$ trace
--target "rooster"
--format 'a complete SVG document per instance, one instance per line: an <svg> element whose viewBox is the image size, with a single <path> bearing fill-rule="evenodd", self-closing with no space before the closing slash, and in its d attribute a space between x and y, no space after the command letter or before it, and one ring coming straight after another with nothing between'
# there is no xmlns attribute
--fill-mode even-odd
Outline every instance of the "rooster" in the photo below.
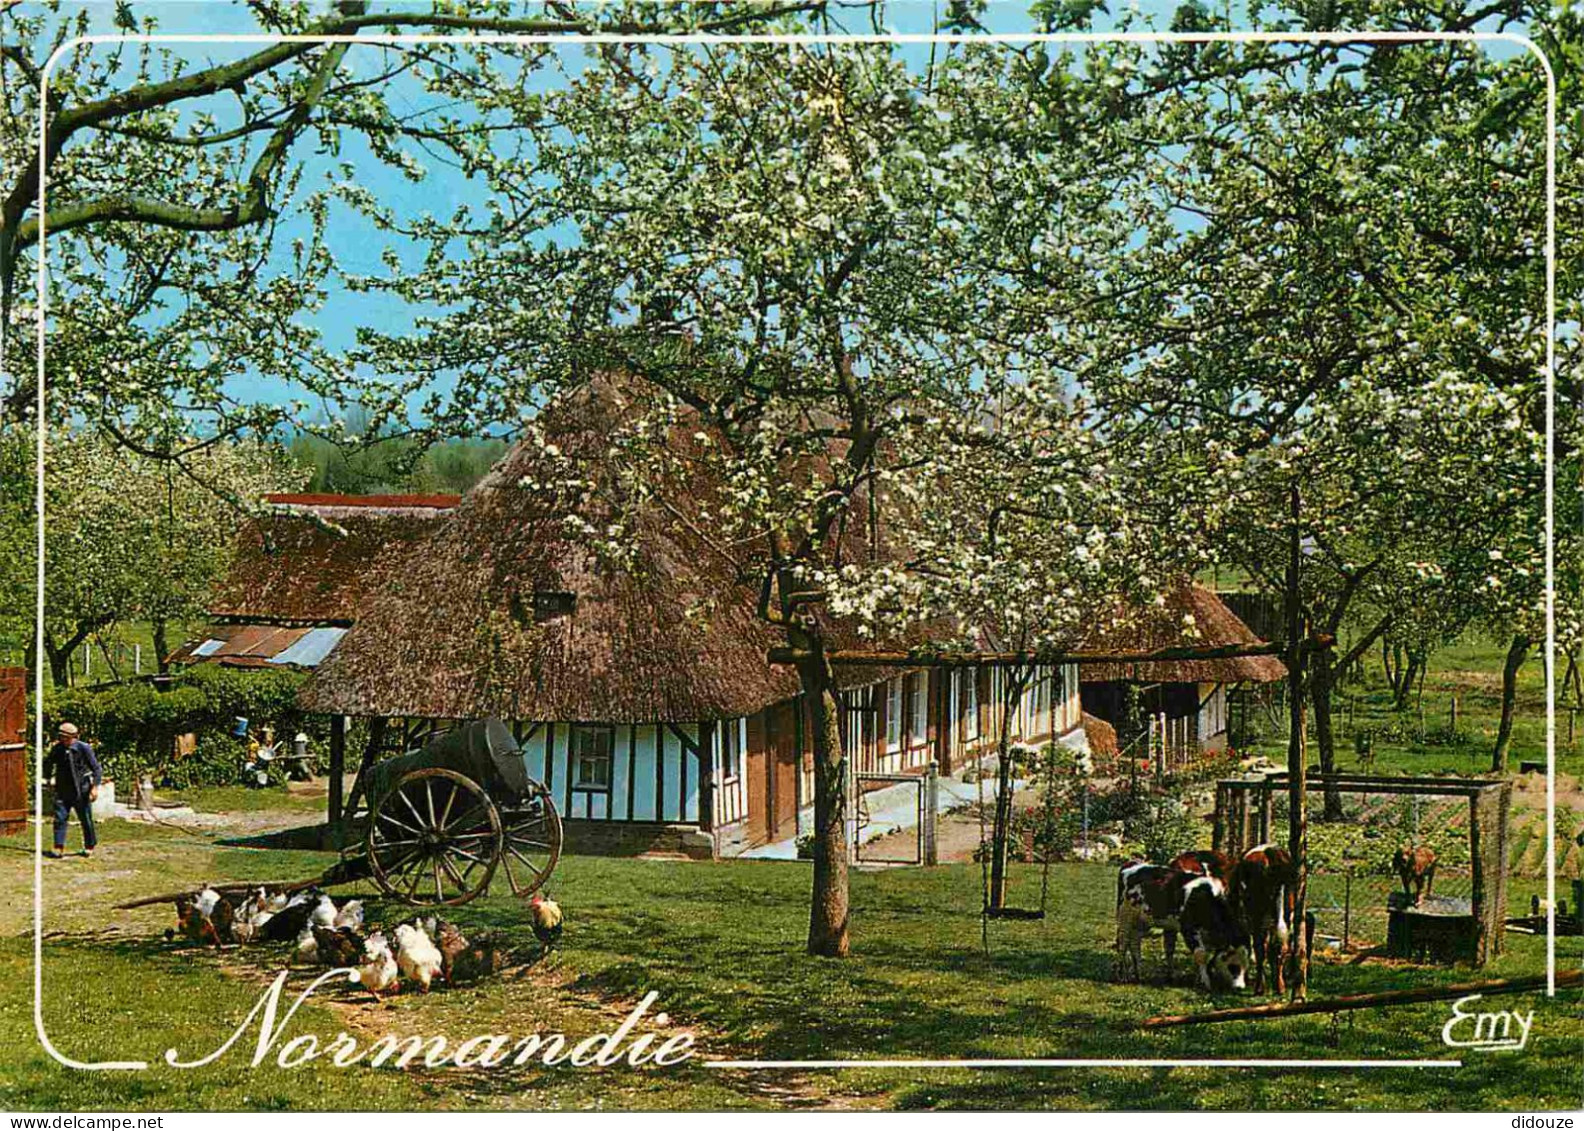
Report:
<svg viewBox="0 0 1584 1131"><path fill-rule="evenodd" d="M536 893L530 899L529 903L532 932L543 948L542 954L547 954L559 941L563 928L563 913L558 904L552 900Z"/></svg>
<svg viewBox="0 0 1584 1131"><path fill-rule="evenodd" d="M397 965L402 975L419 983L423 992L427 993L434 977L443 970L444 958L421 926L402 924L395 929L396 954Z"/></svg>

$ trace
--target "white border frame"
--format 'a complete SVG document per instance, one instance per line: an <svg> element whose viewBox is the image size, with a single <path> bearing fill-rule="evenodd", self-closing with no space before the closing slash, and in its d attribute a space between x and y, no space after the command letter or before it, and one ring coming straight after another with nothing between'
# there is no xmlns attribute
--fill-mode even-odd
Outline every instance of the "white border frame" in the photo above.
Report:
<svg viewBox="0 0 1584 1131"><path fill-rule="evenodd" d="M42 655L45 567L44 487L47 278L47 90L52 71L66 53L88 43L211 43L268 45L289 42L368 44L453 43L567 44L638 43L671 46L776 43L840 45L849 44L1068 43L1247 43L1366 44L1432 42L1504 43L1521 48L1538 60L1546 78L1546 173L1545 550L1545 680L1547 780L1547 998L1556 995L1555 720L1555 581L1554 522L1556 163L1557 83L1549 57L1527 36L1502 32L1336 32L1316 33L1240 32L1120 32L929 34L925 33L776 35L464 34L279 35L275 34L106 34L75 37L60 44L43 67L40 78L37 376L37 592L35 644ZM1107 1059L957 1060L881 1060L815 1061L703 1061L709 1068L782 1069L861 1067L978 1068L1147 1067L1346 1068L1460 1067L1461 1060L1111 1060ZM63 1066L85 1070L144 1070L145 1061L81 1062L60 1053L47 1035L42 1018L42 873L44 733L42 712L35 710L34 1020L37 1037L50 1056ZM36 665L36 703L43 704L43 668Z"/></svg>

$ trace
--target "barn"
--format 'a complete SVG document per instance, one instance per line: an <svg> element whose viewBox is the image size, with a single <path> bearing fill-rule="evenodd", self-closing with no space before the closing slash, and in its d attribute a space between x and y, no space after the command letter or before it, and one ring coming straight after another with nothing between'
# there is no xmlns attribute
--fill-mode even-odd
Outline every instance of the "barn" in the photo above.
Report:
<svg viewBox="0 0 1584 1131"><path fill-rule="evenodd" d="M210 663L233 667L311 669L324 659L353 623L364 599L460 498L444 494L357 496L330 494L271 494L264 498L269 512L249 520L239 533L230 567L207 604L211 624L167 657L171 665Z"/></svg>
<svg viewBox="0 0 1584 1131"><path fill-rule="evenodd" d="M1084 664L1081 673L1082 710L1112 725L1124 739L1133 731L1127 717L1130 699L1136 704L1137 724L1174 758L1196 751L1227 748L1230 723L1230 692L1239 685L1265 684L1284 679L1287 667L1275 656L1247 656L1231 658ZM1209 647L1260 643L1259 639L1210 589L1185 580L1169 589L1160 604L1128 612L1089 640L1086 647L1095 652L1140 652L1176 647Z"/></svg>
<svg viewBox="0 0 1584 1131"><path fill-rule="evenodd" d="M306 684L298 701L307 710L370 720L364 765L445 721L493 716L509 721L526 751L531 773L548 786L563 817L567 846L578 851L728 856L792 838L811 824L814 762L796 673L767 659L785 636L757 613L759 570L751 557L731 558L690 518L716 507L720 491L689 447L694 435L680 426L673 436L677 480L666 496L686 506L615 506L628 487L606 449L630 412L625 390L606 387L541 414L542 437L519 444L425 536L360 604L355 623ZM858 773L920 774L931 760L950 770L977 756L992 734L985 672L838 670L850 749ZM1071 668L1041 673L1018 715L1016 736L1082 734L1076 674ZM859 642L832 623L826 627L836 645Z"/></svg>

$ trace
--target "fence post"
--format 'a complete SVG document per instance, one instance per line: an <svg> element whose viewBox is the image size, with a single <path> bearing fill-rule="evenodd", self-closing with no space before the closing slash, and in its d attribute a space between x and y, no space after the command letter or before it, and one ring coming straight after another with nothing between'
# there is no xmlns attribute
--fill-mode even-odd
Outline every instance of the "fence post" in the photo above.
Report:
<svg viewBox="0 0 1584 1131"><path fill-rule="evenodd" d="M938 769L936 761L932 760L926 764L923 782L923 803L922 826L924 842L923 847L923 861L926 866L935 866L938 862L937 828Z"/></svg>

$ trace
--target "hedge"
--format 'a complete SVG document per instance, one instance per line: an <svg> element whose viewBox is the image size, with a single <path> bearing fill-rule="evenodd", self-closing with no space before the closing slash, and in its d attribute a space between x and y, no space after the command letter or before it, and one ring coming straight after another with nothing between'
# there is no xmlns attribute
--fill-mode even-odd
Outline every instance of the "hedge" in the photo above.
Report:
<svg viewBox="0 0 1584 1131"><path fill-rule="evenodd" d="M246 743L229 736L236 716L249 718L251 734L257 735L266 723L274 727L277 739L289 741L299 731L307 731L313 744L323 751L328 744L329 718L304 714L296 707L296 694L308 674L290 669L235 669L202 664L178 675L163 690L148 682L131 682L101 689L63 689L47 691L44 710L47 735L64 720L77 724L84 738L93 744L107 777L128 781L147 769L179 786L235 782ZM196 735L196 752L177 761L173 756L175 738L188 732Z"/></svg>

